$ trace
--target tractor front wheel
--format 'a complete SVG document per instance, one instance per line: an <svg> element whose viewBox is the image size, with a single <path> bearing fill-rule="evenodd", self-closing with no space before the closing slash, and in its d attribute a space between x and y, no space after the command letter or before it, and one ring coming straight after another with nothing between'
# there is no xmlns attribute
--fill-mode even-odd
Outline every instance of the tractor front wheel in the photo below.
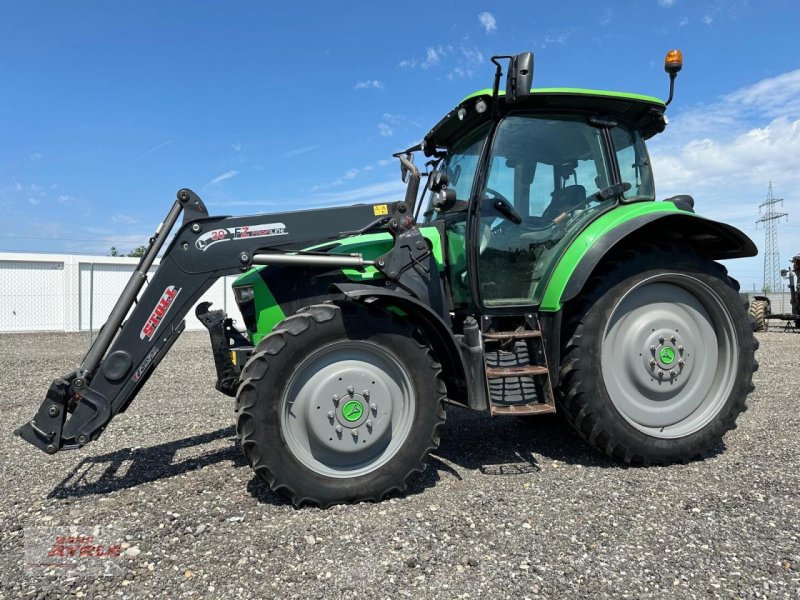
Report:
<svg viewBox="0 0 800 600"><path fill-rule="evenodd" d="M752 372L758 367L753 355L756 345L746 313L738 297L736 286L720 265L682 247L668 245L644 247L623 252L607 262L584 287L590 291L573 306L567 322L567 344L562 355L560 404L563 414L593 447L628 464L666 464L694 459L718 444L745 408L745 398L752 389Z"/></svg>
<svg viewBox="0 0 800 600"><path fill-rule="evenodd" d="M433 360L429 348L409 323L382 309L349 302L310 306L285 320L263 339L243 369L237 397L237 429L244 454L257 475L268 483L271 489L288 496L295 505L313 504L325 507L334 504L367 500L378 501L392 491L403 491L411 475L422 471L429 452L438 446L438 430L445 418L443 401L446 394L439 364Z"/></svg>

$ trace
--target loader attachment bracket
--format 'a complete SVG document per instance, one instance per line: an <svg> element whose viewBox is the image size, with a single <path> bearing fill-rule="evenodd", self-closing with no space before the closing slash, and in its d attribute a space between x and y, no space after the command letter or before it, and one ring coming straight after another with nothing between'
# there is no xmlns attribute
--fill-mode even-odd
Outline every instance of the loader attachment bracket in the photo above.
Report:
<svg viewBox="0 0 800 600"><path fill-rule="evenodd" d="M215 366L217 373L216 389L227 396L235 397L238 386L241 367L234 363L231 353L241 351L243 347L252 351L252 347L248 342L233 326L233 320L227 317L223 310L210 310L211 302L202 302L195 308L195 314L197 318L206 328L209 332Z"/></svg>
<svg viewBox="0 0 800 600"><path fill-rule="evenodd" d="M60 448L62 431L68 410L70 397L70 382L66 379L58 378L53 381L46 394L45 399L33 419L16 430L15 434L33 445L49 454L53 454Z"/></svg>

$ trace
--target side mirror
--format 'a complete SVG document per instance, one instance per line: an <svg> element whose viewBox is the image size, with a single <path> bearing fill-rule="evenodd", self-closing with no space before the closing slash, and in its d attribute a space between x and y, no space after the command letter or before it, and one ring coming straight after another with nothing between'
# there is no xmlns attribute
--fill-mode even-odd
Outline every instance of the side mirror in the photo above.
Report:
<svg viewBox="0 0 800 600"><path fill-rule="evenodd" d="M408 182L410 170L404 163L401 159L400 163L401 169L401 177L403 184ZM411 153L407 153L404 158L413 165L414 161L414 155Z"/></svg>
<svg viewBox="0 0 800 600"><path fill-rule="evenodd" d="M788 277L789 273L789 269L781 269L780 273L781 277Z"/></svg>
<svg viewBox="0 0 800 600"><path fill-rule="evenodd" d="M534 63L533 54L530 52L524 52L513 57L510 61L507 78L506 91L506 102L513 103L529 97L532 84Z"/></svg>

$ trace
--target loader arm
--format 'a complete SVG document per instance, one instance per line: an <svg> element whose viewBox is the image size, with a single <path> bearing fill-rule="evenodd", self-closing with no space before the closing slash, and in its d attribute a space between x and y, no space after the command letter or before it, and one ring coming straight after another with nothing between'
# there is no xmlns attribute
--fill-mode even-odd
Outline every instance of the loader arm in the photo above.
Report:
<svg viewBox="0 0 800 600"><path fill-rule="evenodd" d="M315 252L297 252L302 248L321 241L337 239L350 232L374 225L377 217L388 213L387 205L365 205L237 217L210 217L204 204L191 190L182 189L166 218L151 239L146 252L122 293L102 330L75 371L53 381L37 414L14 433L51 455L61 449L77 448L97 438L115 415L125 410L185 327L184 316L218 278L246 270L257 264L360 268L374 263L356 255L333 255ZM142 293L148 270L183 212L184 219L174 238L169 244L154 275Z"/></svg>

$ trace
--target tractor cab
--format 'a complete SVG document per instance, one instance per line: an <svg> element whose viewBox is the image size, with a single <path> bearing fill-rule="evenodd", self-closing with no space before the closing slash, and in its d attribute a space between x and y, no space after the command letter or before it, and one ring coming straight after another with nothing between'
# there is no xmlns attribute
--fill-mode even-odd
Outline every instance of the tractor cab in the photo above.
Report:
<svg viewBox="0 0 800 600"><path fill-rule="evenodd" d="M533 90L523 98L508 102L504 92L480 91L467 97L426 135L420 149L434 159L434 169L429 176L429 201L423 216L427 224L443 223L451 257L449 278L454 307L507 311L539 304L547 276L564 249L587 224L619 204L655 201L655 191L651 166L644 140L665 129L665 102L650 96L580 89L558 88Z"/></svg>

